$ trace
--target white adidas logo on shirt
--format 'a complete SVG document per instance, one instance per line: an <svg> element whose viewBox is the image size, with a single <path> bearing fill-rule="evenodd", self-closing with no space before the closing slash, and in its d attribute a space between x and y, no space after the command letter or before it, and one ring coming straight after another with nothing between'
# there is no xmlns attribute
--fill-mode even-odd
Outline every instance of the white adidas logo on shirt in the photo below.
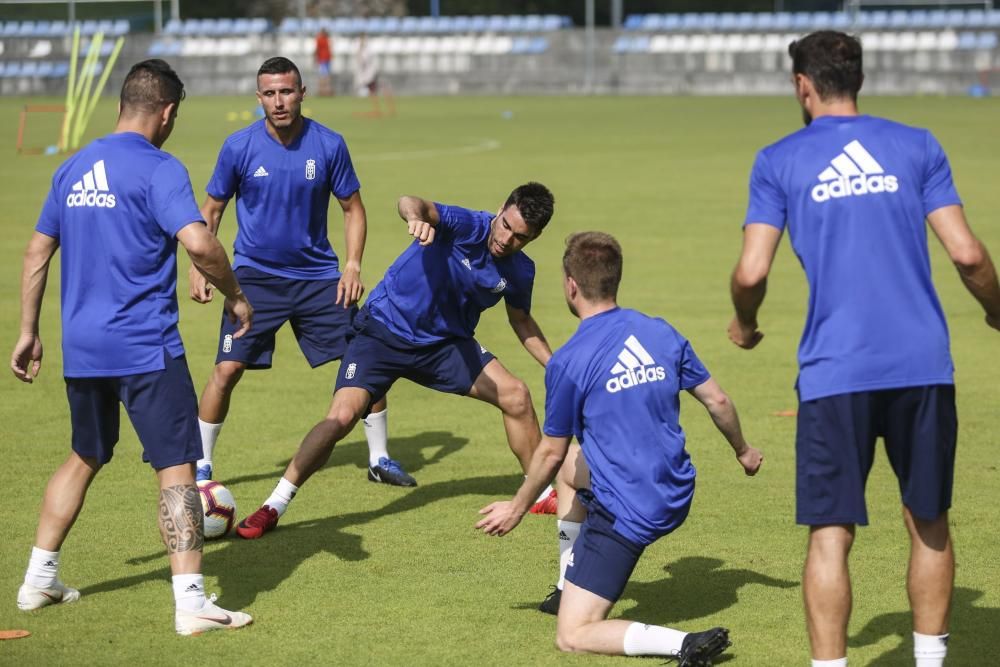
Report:
<svg viewBox="0 0 1000 667"><path fill-rule="evenodd" d="M111 194L104 161L100 160L93 165L92 169L84 174L81 180L72 185L72 191L67 195L66 202L67 207L83 207L115 208L116 204L116 196Z"/></svg>
<svg viewBox="0 0 1000 667"><path fill-rule="evenodd" d="M254 173L252 177L257 178L269 176L269 174L263 166L259 166L257 170Z"/></svg>
<svg viewBox="0 0 1000 667"><path fill-rule="evenodd" d="M821 203L833 199L886 192L893 193L897 191L899 186L897 177L893 175L885 175L883 167L879 163L862 145L857 139L844 146L843 152L831 160L831 166L823 170L818 177L821 182L812 188L811 196L814 201Z"/></svg>
<svg viewBox="0 0 1000 667"><path fill-rule="evenodd" d="M656 365L655 361L634 335L630 335L626 340L615 364L610 371L613 375L606 383L607 392L615 393L638 385L665 380L666 376L665 367Z"/></svg>

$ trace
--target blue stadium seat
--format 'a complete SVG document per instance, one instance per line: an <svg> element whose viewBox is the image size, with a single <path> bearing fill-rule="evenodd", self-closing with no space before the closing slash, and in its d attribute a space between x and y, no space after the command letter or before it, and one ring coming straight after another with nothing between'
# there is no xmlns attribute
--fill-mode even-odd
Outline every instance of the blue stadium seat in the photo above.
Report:
<svg viewBox="0 0 1000 667"><path fill-rule="evenodd" d="M966 27L966 14L964 10L958 9L947 10L946 19L946 23L948 27Z"/></svg>
<svg viewBox="0 0 1000 667"><path fill-rule="evenodd" d="M852 27L852 20L850 15L846 12L836 12L832 14L830 29L845 31Z"/></svg>
<svg viewBox="0 0 1000 667"><path fill-rule="evenodd" d="M943 28L948 27L948 13L944 10L931 10L929 13L929 23L928 27L935 28Z"/></svg>
<svg viewBox="0 0 1000 667"><path fill-rule="evenodd" d="M542 31L544 26L543 18L541 15L533 14L525 16L525 23L524 28L525 32L538 32Z"/></svg>
<svg viewBox="0 0 1000 667"><path fill-rule="evenodd" d="M489 22L488 17L480 15L470 17L470 21L469 30L472 32L486 32L488 28Z"/></svg>
<svg viewBox="0 0 1000 667"><path fill-rule="evenodd" d="M54 63L50 61L42 61L38 63L37 72L37 76L46 78L51 76L52 72L54 68Z"/></svg>
<svg viewBox="0 0 1000 667"><path fill-rule="evenodd" d="M985 50L992 50L998 48L998 35L994 32L984 32L979 34L977 48Z"/></svg>
<svg viewBox="0 0 1000 667"><path fill-rule="evenodd" d="M251 19L250 30L251 34L262 34L268 32L272 27L270 22L268 19L261 17Z"/></svg>
<svg viewBox="0 0 1000 667"><path fill-rule="evenodd" d="M238 35L245 35L250 32L251 24L249 19L240 17L233 20L232 33Z"/></svg>
<svg viewBox="0 0 1000 667"><path fill-rule="evenodd" d="M736 29L737 23L737 14L732 12L723 12L718 15L718 19L716 25L716 29L722 31L732 31Z"/></svg>
<svg viewBox="0 0 1000 667"><path fill-rule="evenodd" d="M34 35L35 26L35 22L29 20L27 21L22 21L19 26L16 35L23 37L28 37Z"/></svg>
<svg viewBox="0 0 1000 667"><path fill-rule="evenodd" d="M114 29L114 21L110 20L100 20L98 23L98 31L104 33L107 37Z"/></svg>
<svg viewBox="0 0 1000 667"><path fill-rule="evenodd" d="M434 17L428 16L418 17L417 32L426 34L434 32L436 22Z"/></svg>
<svg viewBox="0 0 1000 667"><path fill-rule="evenodd" d="M12 61L7 63L3 71L3 76L6 78L11 78L16 77L20 75L20 63L17 61Z"/></svg>
<svg viewBox="0 0 1000 667"><path fill-rule="evenodd" d="M545 15L543 18L543 30L548 31L558 30L564 27L569 27L572 25L572 21L568 17L556 15Z"/></svg>
<svg viewBox="0 0 1000 667"><path fill-rule="evenodd" d="M507 25L506 17L498 15L493 15L488 18L487 30L491 32L502 32L506 31Z"/></svg>
<svg viewBox="0 0 1000 667"><path fill-rule="evenodd" d="M821 12L812 12L812 30L825 30L833 28L835 18L835 14L832 12L819 11Z"/></svg>
<svg viewBox="0 0 1000 667"><path fill-rule="evenodd" d="M21 69L20 76L25 77L33 77L38 76L38 62L34 61L26 61L22 63Z"/></svg>
<svg viewBox="0 0 1000 667"><path fill-rule="evenodd" d="M226 36L235 34L235 23L233 19L229 18L219 18L215 24L215 30L217 34Z"/></svg>
<svg viewBox="0 0 1000 667"><path fill-rule="evenodd" d="M176 19L170 19L165 25L163 30L164 34L171 35L175 35L181 33L183 29L183 24L180 20Z"/></svg>
<svg viewBox="0 0 1000 667"><path fill-rule="evenodd" d="M792 25L793 18L791 13L787 12L777 12L774 16L774 23L772 27L773 30L790 30Z"/></svg>
<svg viewBox="0 0 1000 667"><path fill-rule="evenodd" d="M795 12L791 14L792 30L805 32L811 30L813 22L812 14L808 12Z"/></svg>
<svg viewBox="0 0 1000 667"><path fill-rule="evenodd" d="M128 34L130 32L131 26L130 22L126 19L116 19L114 23L111 33L116 36L120 36Z"/></svg>
<svg viewBox="0 0 1000 667"><path fill-rule="evenodd" d="M511 32L517 32L515 33L525 32L525 18L521 15L512 15L507 18L507 30Z"/></svg>
<svg viewBox="0 0 1000 667"><path fill-rule="evenodd" d="M58 78L67 77L69 70L69 63L66 61L60 61L55 63L53 70L50 76L54 78Z"/></svg>
<svg viewBox="0 0 1000 667"><path fill-rule="evenodd" d="M966 25L971 28L981 28L986 26L986 11L981 9L968 9L965 16Z"/></svg>
<svg viewBox="0 0 1000 667"><path fill-rule="evenodd" d="M455 16L452 22L452 31L458 33L463 33L471 31L471 21L470 17L463 15Z"/></svg>
<svg viewBox="0 0 1000 667"><path fill-rule="evenodd" d="M294 17L285 17L279 27L281 33L288 34L299 33L301 25L299 19Z"/></svg>
<svg viewBox="0 0 1000 667"><path fill-rule="evenodd" d="M70 34L70 29L66 21L54 21L50 23L47 36L54 37L64 36L65 35Z"/></svg>
<svg viewBox="0 0 1000 667"><path fill-rule="evenodd" d="M652 32L667 29L665 24L667 16L656 14L648 14L643 16L643 20L641 26L641 31ZM679 25L679 16L674 15L678 20Z"/></svg>
<svg viewBox="0 0 1000 667"><path fill-rule="evenodd" d="M2 29L0 29L0 36L11 36L16 35L19 29L19 23L16 21L8 21L3 24Z"/></svg>
<svg viewBox="0 0 1000 667"><path fill-rule="evenodd" d="M736 29L740 31L748 31L753 30L756 23L756 17L754 13L748 12L742 12L736 15ZM707 29L712 30L715 26L709 26ZM714 25L718 27L718 20Z"/></svg>
<svg viewBox="0 0 1000 667"><path fill-rule="evenodd" d="M50 29L51 25L51 21L37 21L32 32L30 36L37 37L45 37L49 36Z"/></svg>
<svg viewBox="0 0 1000 667"><path fill-rule="evenodd" d="M637 30L641 28L643 19L643 16L638 14L629 14L623 23L623 29L629 31Z"/></svg>
<svg viewBox="0 0 1000 667"><path fill-rule="evenodd" d="M976 33L970 32L963 32L958 35L957 49L962 50L971 50L977 48L978 40Z"/></svg>

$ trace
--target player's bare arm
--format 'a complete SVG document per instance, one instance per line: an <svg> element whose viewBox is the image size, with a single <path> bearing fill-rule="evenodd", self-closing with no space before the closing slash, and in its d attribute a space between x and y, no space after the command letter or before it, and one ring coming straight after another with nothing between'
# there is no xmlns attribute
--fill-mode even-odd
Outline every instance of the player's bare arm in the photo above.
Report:
<svg viewBox="0 0 1000 667"><path fill-rule="evenodd" d="M710 379L690 390L691 394L705 407L717 428L730 444L739 462L743 467L746 475L751 476L757 473L762 463L764 458L761 452L747 443L743 435L738 415L735 406L729 397L714 379Z"/></svg>
<svg viewBox="0 0 1000 667"><path fill-rule="evenodd" d="M359 301L364 292L364 287L361 277L361 264L366 242L367 230L367 222L366 211L359 191L355 191L348 199L337 199L343 211L344 219L345 244L346 250L345 261L341 267L341 277L338 284L337 295L337 302L347 308L353 305Z"/></svg>
<svg viewBox="0 0 1000 667"><path fill-rule="evenodd" d="M540 327L531 315L524 310L512 307L508 304L506 308L509 322L512 328L527 351L544 367L552 356L552 351Z"/></svg>
<svg viewBox="0 0 1000 667"><path fill-rule="evenodd" d="M433 242L435 235L435 228L440 221L437 209L433 202L415 196L402 196L398 201L397 209L400 216L408 224L408 233L425 246Z"/></svg>
<svg viewBox="0 0 1000 667"><path fill-rule="evenodd" d="M528 510L555 475L567 455L571 436L560 437L544 436L532 457L524 482L511 500L495 502L481 509L478 514L485 515L474 527L489 535L503 536L515 529Z"/></svg>
<svg viewBox="0 0 1000 667"><path fill-rule="evenodd" d="M208 195L199 209L208 230L212 235L217 236L223 215L229 200L221 200ZM214 287L193 265L189 270L190 298L199 303L209 303L213 298Z"/></svg>
<svg viewBox="0 0 1000 667"><path fill-rule="evenodd" d="M59 246L59 241L55 238L36 231L30 240L25 251L23 263L22 278L20 335L12 353L11 368L16 378L30 384L39 372L43 354L43 348L39 333L40 310L47 282L49 264Z"/></svg>
<svg viewBox="0 0 1000 667"><path fill-rule="evenodd" d="M782 231L768 224L748 224L744 229L743 246L741 255L731 277L731 295L736 314L728 327L728 334L731 341L738 346L745 349L752 349L760 342L764 334L758 330L757 315L766 294L766 282L781 236Z"/></svg>
<svg viewBox="0 0 1000 667"><path fill-rule="evenodd" d="M937 209L928 216L928 222L941 242L958 271L963 282L970 293L974 296L984 309L987 324L1000 331L1000 288L995 267L986 248L974 234L968 224L961 206L952 205Z"/></svg>
<svg viewBox="0 0 1000 667"><path fill-rule="evenodd" d="M236 277L233 272L225 250L217 238L213 235L199 221L183 227L177 234L177 239L190 255L194 266L205 278L226 296L225 309L232 322L240 322L240 329L234 334L234 338L239 338L251 328L253 310L242 291Z"/></svg>

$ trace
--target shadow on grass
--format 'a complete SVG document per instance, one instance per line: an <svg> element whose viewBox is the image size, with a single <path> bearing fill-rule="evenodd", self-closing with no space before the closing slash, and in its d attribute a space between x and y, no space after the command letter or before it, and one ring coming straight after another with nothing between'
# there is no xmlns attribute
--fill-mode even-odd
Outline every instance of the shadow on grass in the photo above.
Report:
<svg viewBox="0 0 1000 667"><path fill-rule="evenodd" d="M744 586L755 584L784 589L795 588L800 585L799 581L788 581L774 578L751 570L738 568L723 568L724 560L708 557L693 556L680 559L663 567L670 576L653 582L632 582L626 587L622 599L636 601L636 605L622 615L628 619L671 626L722 612L738 602L738 590Z"/></svg>
<svg viewBox="0 0 1000 667"><path fill-rule="evenodd" d="M408 473L414 474L427 466L436 464L448 456L457 452L470 441L466 438L458 437L447 431L431 431L404 438L389 438L390 455L399 462ZM362 470L368 470L368 451L367 444L364 440L338 444L325 467L352 466ZM226 450L223 446L221 474L218 481L228 486L271 479L276 481L287 466L290 457L275 464L275 470L271 472L253 474L230 478L224 477ZM426 449L434 450L430 456L423 454ZM361 431L357 428L352 433Z"/></svg>
<svg viewBox="0 0 1000 667"><path fill-rule="evenodd" d="M205 552L203 572L210 576L217 576L223 593L220 603L227 609L242 609L252 604L258 594L276 589L304 561L319 553L326 552L346 561L360 561L370 556L360 536L345 531L351 527L360 526L383 517L418 509L437 501L467 495L497 497L509 496L523 481L521 474L477 477L429 484L415 488L378 509L295 523L280 523L276 531L259 540L246 541L234 536L226 541L224 548ZM154 580L169 581L170 573L168 566L153 571L105 582L81 589L81 595L91 595L119 590ZM165 553L159 552L125 561L133 565L155 561L166 562Z"/></svg>
<svg viewBox="0 0 1000 667"><path fill-rule="evenodd" d="M952 632L946 663L958 665L975 665L986 664L992 660L988 656L995 655L995 634L1000 625L1000 609L979 607L972 604L985 593L974 589L959 587L954 590L950 625ZM909 610L880 615L872 619L856 634L849 638L848 646L856 648L878 643L888 636L898 638L900 643L894 648L867 664L879 667L913 664L912 614Z"/></svg>

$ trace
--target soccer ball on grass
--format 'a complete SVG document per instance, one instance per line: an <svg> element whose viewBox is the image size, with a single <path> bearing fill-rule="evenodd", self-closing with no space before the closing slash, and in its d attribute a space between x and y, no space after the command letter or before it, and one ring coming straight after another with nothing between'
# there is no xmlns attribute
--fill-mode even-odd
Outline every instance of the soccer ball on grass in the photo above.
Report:
<svg viewBox="0 0 1000 667"><path fill-rule="evenodd" d="M214 539L222 537L229 533L236 521L236 504L232 493L220 483L212 480L197 481L204 513L204 538L209 539Z"/></svg>

